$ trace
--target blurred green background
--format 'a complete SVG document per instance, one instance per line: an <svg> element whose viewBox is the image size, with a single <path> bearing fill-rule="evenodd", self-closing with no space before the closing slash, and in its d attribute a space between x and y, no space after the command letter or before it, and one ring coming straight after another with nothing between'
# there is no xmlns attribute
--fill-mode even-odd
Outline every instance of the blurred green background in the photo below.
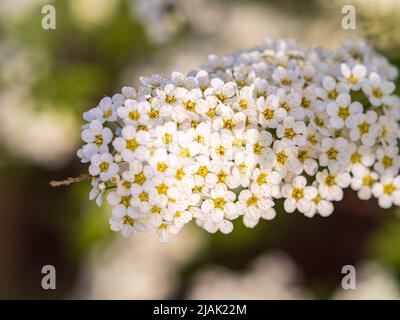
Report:
<svg viewBox="0 0 400 320"><path fill-rule="evenodd" d="M224 297L272 299L287 298L400 298L400 211L396 209L385 211L379 209L375 201L365 202L358 200L350 190L331 217L309 219L298 214L281 214L273 221L263 221L254 229L245 229L240 221L231 235L209 235L192 224L167 245L159 244L157 239L141 235L128 240L113 234L108 225L109 207L98 208L88 198L90 186L86 183L55 189L48 186L50 180L79 175L87 170L86 165L80 163L75 154L80 142L81 113L96 105L103 96L118 92L123 85L134 86L139 76L176 71L187 72L200 66L211 53L224 54L242 48L258 45L266 37L295 39L305 45L335 48L347 37L362 37L400 68L400 2L396 0L368 1L277 0L272 1L174 0L1 0L0 8L0 298L101 298L143 299ZM342 265L355 265L360 272L357 290L342 292L340 288ZM341 7L345 4L354 4L357 14L357 30L342 30L341 25ZM57 290L41 289L41 267L47 264L55 265L57 272ZM40 10L47 3L56 8L56 30L44 30L41 26L43 15Z"/></svg>

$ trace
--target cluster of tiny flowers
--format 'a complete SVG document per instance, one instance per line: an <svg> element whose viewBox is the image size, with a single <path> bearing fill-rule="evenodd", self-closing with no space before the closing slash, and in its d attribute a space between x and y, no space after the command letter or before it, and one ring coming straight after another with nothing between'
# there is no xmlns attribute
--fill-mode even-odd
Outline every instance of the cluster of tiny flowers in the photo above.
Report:
<svg viewBox="0 0 400 320"><path fill-rule="evenodd" d="M207 231L229 233L233 230L233 220L241 217L246 226L252 228L262 219L273 219L276 214L274 206L277 199L281 199L285 212L297 211L308 217L316 215L327 216L333 212L333 202L343 199L343 189L350 187L357 192L360 199L377 198L380 206L386 208L400 204L400 159L398 146L400 109L399 99L394 93L397 70L364 43L349 41L335 51L302 48L292 41L267 41L260 47L223 57L209 56L208 62L198 71L189 72L186 76L176 71L168 77L157 75L141 79L140 88L123 87L121 94L103 98L98 106L83 114L87 122L83 127L82 138L85 143L77 153L83 163L89 163L89 174L93 177L90 197L100 205L104 196L112 207L111 229L129 237L135 232L146 231L160 236L161 241L166 241L192 219Z"/></svg>

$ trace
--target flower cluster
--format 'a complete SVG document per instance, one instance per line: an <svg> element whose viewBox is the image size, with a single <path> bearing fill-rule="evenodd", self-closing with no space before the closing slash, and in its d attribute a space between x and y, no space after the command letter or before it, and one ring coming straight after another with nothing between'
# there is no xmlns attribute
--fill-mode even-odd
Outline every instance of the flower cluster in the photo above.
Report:
<svg viewBox="0 0 400 320"><path fill-rule="evenodd" d="M192 219L207 231L229 233L233 228L232 221L242 216L245 226L252 228L262 219L273 219L276 214L274 207L276 201L281 198L286 212L298 211L308 217L316 215L327 216L333 212L333 201L341 201L344 189L350 187L358 192L359 198L366 200L373 196L377 198L381 207L386 208L400 204L399 152L398 148L400 108L399 99L394 93L397 70L364 43L349 41L335 51L302 48L292 41L277 41L267 40L263 46L220 58L212 54L200 71L192 71L186 76L176 72L167 77L156 75L141 79L140 88L123 87L121 94L103 98L97 106L84 114L84 119L89 122L83 126L82 138L85 143L77 153L83 163L90 163L89 172L93 178L90 196L100 205L106 192L107 201L112 206L111 229L130 237L135 231L148 231L159 235L162 241L166 241L170 234L175 234Z"/></svg>

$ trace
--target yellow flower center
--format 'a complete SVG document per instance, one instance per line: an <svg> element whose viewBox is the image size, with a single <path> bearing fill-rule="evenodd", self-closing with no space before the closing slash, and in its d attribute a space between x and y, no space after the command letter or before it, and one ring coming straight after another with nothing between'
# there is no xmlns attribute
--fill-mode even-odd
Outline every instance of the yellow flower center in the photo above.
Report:
<svg viewBox="0 0 400 320"><path fill-rule="evenodd" d="M126 214L123 218L123 223L124 225L128 225L133 226L134 224L134 219L131 217L127 215Z"/></svg>
<svg viewBox="0 0 400 320"><path fill-rule="evenodd" d="M246 204L248 207L252 206L256 206L258 202L258 198L257 197L253 195L254 196L249 197L246 202Z"/></svg>
<svg viewBox="0 0 400 320"><path fill-rule="evenodd" d="M309 135L307 140L312 144L314 145L318 142L316 136L317 135L312 135L314 134L310 135Z"/></svg>
<svg viewBox="0 0 400 320"><path fill-rule="evenodd" d="M353 75L350 76L346 78L348 79L346 79L348 84L354 85L355 84L358 82L358 78Z"/></svg>
<svg viewBox="0 0 400 320"><path fill-rule="evenodd" d="M214 207L219 209L223 209L227 201L223 198L217 198L215 199L214 200Z"/></svg>
<svg viewBox="0 0 400 320"><path fill-rule="evenodd" d="M392 167L393 163L393 158L386 155L382 158L382 163L385 169Z"/></svg>
<svg viewBox="0 0 400 320"><path fill-rule="evenodd" d="M357 152L353 153L351 156L351 160L352 164L359 163L361 159L361 155Z"/></svg>
<svg viewBox="0 0 400 320"><path fill-rule="evenodd" d="M142 171L141 173L135 174L134 178L134 182L140 185L143 185L146 180L146 177Z"/></svg>
<svg viewBox="0 0 400 320"><path fill-rule="evenodd" d="M267 120L271 120L274 116L274 112L276 112L272 109L265 109L263 112L264 118Z"/></svg>
<svg viewBox="0 0 400 320"><path fill-rule="evenodd" d="M332 147L330 148L326 151L326 154L329 160L336 160L338 153L338 151Z"/></svg>
<svg viewBox="0 0 400 320"><path fill-rule="evenodd" d="M168 104L172 104L176 102L177 101L176 97L171 95L167 95L165 99L165 100Z"/></svg>
<svg viewBox="0 0 400 320"><path fill-rule="evenodd" d="M225 182L227 175L223 170L222 170L218 172L216 176L217 176L218 182L223 183Z"/></svg>
<svg viewBox="0 0 400 320"><path fill-rule="evenodd" d="M178 218L182 216L182 212L180 211L176 211L174 215L175 218Z"/></svg>
<svg viewBox="0 0 400 320"><path fill-rule="evenodd" d="M224 120L223 124L223 128L226 129L231 130L237 125L230 119L226 120Z"/></svg>
<svg viewBox="0 0 400 320"><path fill-rule="evenodd" d="M139 144L135 138L127 140L126 141L126 148L132 151L135 151L139 145Z"/></svg>
<svg viewBox="0 0 400 320"><path fill-rule="evenodd" d="M292 139L294 138L296 134L294 130L292 129L294 128L286 128L284 132L284 137L288 139Z"/></svg>
<svg viewBox="0 0 400 320"><path fill-rule="evenodd" d="M317 116L315 116L314 119L314 123L319 127L324 127L325 125L325 124L324 120Z"/></svg>
<svg viewBox="0 0 400 320"><path fill-rule="evenodd" d="M386 194L390 195L395 191L395 187L393 183L388 183L383 186L383 192Z"/></svg>
<svg viewBox="0 0 400 320"><path fill-rule="evenodd" d="M103 144L104 140L103 136L101 135L96 135L94 141L94 142L97 146L101 146Z"/></svg>
<svg viewBox="0 0 400 320"><path fill-rule="evenodd" d="M327 176L326 176L325 180L325 184L329 186L332 186L336 184L336 179L334 175L329 175Z"/></svg>
<svg viewBox="0 0 400 320"><path fill-rule="evenodd" d="M300 188L293 188L292 193L292 197L297 201L298 201L304 197L304 190Z"/></svg>
<svg viewBox="0 0 400 320"><path fill-rule="evenodd" d="M176 170L176 174L175 177L176 179L181 180L185 175L184 169L182 168L180 168Z"/></svg>
<svg viewBox="0 0 400 320"><path fill-rule="evenodd" d="M216 108L210 108L206 113L206 115L210 118L214 118L216 115Z"/></svg>
<svg viewBox="0 0 400 320"><path fill-rule="evenodd" d="M215 96L216 97L223 103L227 100L228 97L221 93L216 93Z"/></svg>
<svg viewBox="0 0 400 320"><path fill-rule="evenodd" d="M148 201L149 197L148 193L147 193L143 191L143 192L140 193L139 196L140 201Z"/></svg>
<svg viewBox="0 0 400 320"><path fill-rule="evenodd" d="M125 180L122 182L122 186L127 189L130 189L132 184L131 183L130 181Z"/></svg>
<svg viewBox="0 0 400 320"><path fill-rule="evenodd" d="M150 213L156 214L160 214L162 210L160 207L154 205L154 207L153 205L150 211L152 212Z"/></svg>
<svg viewBox="0 0 400 320"><path fill-rule="evenodd" d="M327 95L330 100L333 100L337 98L338 94L339 93L335 90L332 90L328 92Z"/></svg>
<svg viewBox="0 0 400 320"><path fill-rule="evenodd" d="M276 160L279 164L284 165L286 162L288 158L288 156L286 152L285 151L281 151L276 154Z"/></svg>
<svg viewBox="0 0 400 320"><path fill-rule="evenodd" d="M372 90L372 94L375 98L379 99L383 97L384 94L383 93L380 88L373 88Z"/></svg>
<svg viewBox="0 0 400 320"><path fill-rule="evenodd" d="M185 148L181 148L179 154L181 157L185 158L189 158L191 156L189 150L190 149Z"/></svg>
<svg viewBox="0 0 400 320"><path fill-rule="evenodd" d="M290 105L285 101L281 102L280 103L280 107L284 109L288 112L290 111Z"/></svg>
<svg viewBox="0 0 400 320"><path fill-rule="evenodd" d="M304 97L302 97L301 105L305 108L308 108L310 106L311 102L311 101Z"/></svg>
<svg viewBox="0 0 400 320"><path fill-rule="evenodd" d="M256 142L253 146L253 152L258 155L262 154L264 147L257 142L257 144Z"/></svg>
<svg viewBox="0 0 400 320"><path fill-rule="evenodd" d="M281 80L281 84L285 86L290 86L292 84L292 80L288 79L290 78L285 77Z"/></svg>
<svg viewBox="0 0 400 320"><path fill-rule="evenodd" d="M197 171L197 175L204 177L202 178L206 177L209 172L208 168L206 167L208 166L200 166Z"/></svg>
<svg viewBox="0 0 400 320"><path fill-rule="evenodd" d="M171 134L167 133L166 132L163 136L162 140L164 144L169 144L171 143L173 139Z"/></svg>
<svg viewBox="0 0 400 320"><path fill-rule="evenodd" d="M225 150L224 146L217 146L215 149L217 154L220 156L224 156L225 154Z"/></svg>
<svg viewBox="0 0 400 320"><path fill-rule="evenodd" d="M338 115L341 119L346 120L350 115L349 107L339 107L338 114Z"/></svg>
<svg viewBox="0 0 400 320"><path fill-rule="evenodd" d="M299 150L298 153L297 157L299 161L303 163L308 157L308 151L306 150Z"/></svg>
<svg viewBox="0 0 400 320"><path fill-rule="evenodd" d="M195 139L198 143L204 144L205 142L205 140L203 136L197 135Z"/></svg>
<svg viewBox="0 0 400 320"><path fill-rule="evenodd" d="M121 196L121 200L120 203L127 208L130 206L131 196L123 196L122 198Z"/></svg>
<svg viewBox="0 0 400 320"><path fill-rule="evenodd" d="M256 180L257 184L261 185L267 183L267 175L264 173L260 173L257 178Z"/></svg>
<svg viewBox="0 0 400 320"><path fill-rule="evenodd" d="M320 194L317 194L317 195L313 200L314 203L317 204L321 201L321 197Z"/></svg>
<svg viewBox="0 0 400 320"><path fill-rule="evenodd" d="M361 134L367 134L369 130L370 124L368 124L368 123L364 121L365 122L360 123L358 126L360 133Z"/></svg>
<svg viewBox="0 0 400 320"><path fill-rule="evenodd" d="M239 99L239 105L242 109L246 110L247 108L248 110L249 104L246 100L241 99L240 101Z"/></svg>
<svg viewBox="0 0 400 320"><path fill-rule="evenodd" d="M196 108L196 103L190 100L187 101L183 103L185 108L187 108L185 109L191 112L195 112Z"/></svg>
<svg viewBox="0 0 400 320"><path fill-rule="evenodd" d="M103 118L107 119L107 118L111 117L113 112L112 109L107 109L109 110L105 110L103 113Z"/></svg>
<svg viewBox="0 0 400 320"><path fill-rule="evenodd" d="M159 117L159 110L155 109L151 109L150 113L149 111L149 116L151 119L155 119Z"/></svg>
<svg viewBox="0 0 400 320"><path fill-rule="evenodd" d="M165 172L167 170L168 166L165 162L158 162L157 165L157 171L161 172Z"/></svg>
<svg viewBox="0 0 400 320"><path fill-rule="evenodd" d="M371 186L373 182L373 178L369 175L365 176L364 176L362 180L362 184L365 186Z"/></svg>
<svg viewBox="0 0 400 320"><path fill-rule="evenodd" d="M140 115L138 111L131 111L128 115L129 119L133 121L136 121L140 119Z"/></svg>
<svg viewBox="0 0 400 320"><path fill-rule="evenodd" d="M107 162L101 162L99 166L100 170L100 172L107 172L109 168L109 163Z"/></svg>
<svg viewBox="0 0 400 320"><path fill-rule="evenodd" d="M162 183L157 186L156 187L158 193L161 194L166 195L168 190L168 186L164 183Z"/></svg>

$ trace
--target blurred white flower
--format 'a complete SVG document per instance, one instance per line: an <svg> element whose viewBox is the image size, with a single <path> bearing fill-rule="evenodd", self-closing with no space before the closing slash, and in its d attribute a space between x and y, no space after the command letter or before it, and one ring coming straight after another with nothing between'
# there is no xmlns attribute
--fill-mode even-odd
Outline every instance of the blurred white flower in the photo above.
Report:
<svg viewBox="0 0 400 320"><path fill-rule="evenodd" d="M234 272L222 267L214 267L200 272L195 276L187 298L192 299L226 299L230 300L237 299L266 299L270 300L291 299L308 299L312 298L309 292L301 287L299 283L301 277L294 263L288 256L281 252L272 252L259 257L243 272Z"/></svg>
<svg viewBox="0 0 400 320"><path fill-rule="evenodd" d="M19 98L17 94L10 93L0 95L0 142L11 154L46 167L56 167L68 162L71 158L78 142L79 138L77 130L78 125L71 113L52 110L48 110L36 111L30 103L28 99Z"/></svg>
<svg viewBox="0 0 400 320"><path fill-rule="evenodd" d="M197 254L202 247L204 240L199 232L194 228L189 227L171 240L168 246L161 244L155 239L146 234L141 233L131 240L117 238L104 250L95 250L82 268L81 276L77 283L74 298L95 299L164 299L171 298L178 286L177 277L180 268Z"/></svg>

